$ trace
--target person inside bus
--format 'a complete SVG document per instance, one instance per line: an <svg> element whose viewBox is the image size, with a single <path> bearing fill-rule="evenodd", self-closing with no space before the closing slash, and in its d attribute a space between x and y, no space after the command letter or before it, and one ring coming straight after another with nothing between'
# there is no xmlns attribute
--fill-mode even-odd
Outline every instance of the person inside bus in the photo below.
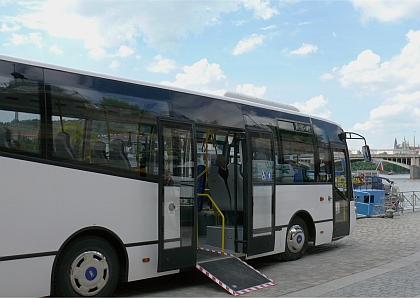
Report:
<svg viewBox="0 0 420 298"><path fill-rule="evenodd" d="M363 172L361 172L359 173L359 177L360 183L362 183L363 184L365 180L365 176Z"/></svg>
<svg viewBox="0 0 420 298"><path fill-rule="evenodd" d="M219 168L218 172L219 174L223 179L225 183L225 184L227 188L227 181L229 173L228 174L227 163L226 159L222 154L221 156L220 154L216 156L216 164L217 164Z"/></svg>
<svg viewBox="0 0 420 298"><path fill-rule="evenodd" d="M169 175L168 171L165 170L163 174L163 182L164 186L172 186L174 185L174 181L172 177Z"/></svg>

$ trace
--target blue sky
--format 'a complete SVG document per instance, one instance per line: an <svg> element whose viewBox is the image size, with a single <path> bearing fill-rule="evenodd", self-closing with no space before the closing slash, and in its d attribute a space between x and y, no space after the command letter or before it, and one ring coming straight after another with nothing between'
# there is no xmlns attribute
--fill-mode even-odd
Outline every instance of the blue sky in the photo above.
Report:
<svg viewBox="0 0 420 298"><path fill-rule="evenodd" d="M0 0L0 54L149 82L166 84L192 90L207 91L229 90L295 106L305 113L326 118L342 125L344 129L365 135L372 149L392 149L395 137L399 144L405 139L412 145L417 134L416 145L420 142L420 1L342 1L206 0L182 1L160 0L147 1L123 0L68 0L30 1ZM360 147L357 142L351 142L348 147Z"/></svg>

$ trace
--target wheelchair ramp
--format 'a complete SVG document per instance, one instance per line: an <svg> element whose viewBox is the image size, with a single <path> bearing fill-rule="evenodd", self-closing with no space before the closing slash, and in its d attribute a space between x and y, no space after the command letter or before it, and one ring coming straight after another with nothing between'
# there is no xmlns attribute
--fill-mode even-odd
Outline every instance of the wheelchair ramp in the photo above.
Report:
<svg viewBox="0 0 420 298"><path fill-rule="evenodd" d="M240 259L233 255L205 249L198 248L197 255L197 262L196 267L203 273L210 278L220 286L230 293L235 296L262 289L276 284L274 281L268 278L257 270Z"/></svg>

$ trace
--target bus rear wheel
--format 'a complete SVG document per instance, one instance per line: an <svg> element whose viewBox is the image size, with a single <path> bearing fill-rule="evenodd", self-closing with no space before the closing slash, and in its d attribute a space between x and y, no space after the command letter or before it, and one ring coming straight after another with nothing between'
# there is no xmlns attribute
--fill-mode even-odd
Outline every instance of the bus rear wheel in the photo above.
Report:
<svg viewBox="0 0 420 298"><path fill-rule="evenodd" d="M59 296L110 296L114 291L117 285L119 278L119 260L115 250L108 241L99 237L91 236L81 238L71 243L63 251L58 260L57 269L55 277L55 287L56 291Z"/></svg>
<svg viewBox="0 0 420 298"><path fill-rule="evenodd" d="M289 224L287 231L286 237L285 252L281 254L281 259L287 261L291 261L299 259L303 256L307 248L308 244L308 229L306 224L304 220L299 217L295 217Z"/></svg>

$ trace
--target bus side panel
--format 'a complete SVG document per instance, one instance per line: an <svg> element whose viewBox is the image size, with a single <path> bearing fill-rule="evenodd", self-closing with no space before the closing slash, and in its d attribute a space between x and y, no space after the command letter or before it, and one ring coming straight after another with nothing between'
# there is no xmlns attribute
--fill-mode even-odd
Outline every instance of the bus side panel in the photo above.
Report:
<svg viewBox="0 0 420 298"><path fill-rule="evenodd" d="M0 166L3 174L0 184L3 194L0 199L0 217L2 223L0 229L0 256L5 256L52 252L56 252L67 239L77 231L87 227L102 227L113 231L125 244L149 241L157 241L158 237L157 229L157 184L153 183L67 168L0 157Z"/></svg>
<svg viewBox="0 0 420 298"><path fill-rule="evenodd" d="M56 214L57 208L57 203L54 188L54 166L36 163L0 156L0 168L2 173L0 181L0 188L2 192L0 199L0 256L14 256L27 254L52 252L57 251L59 247L57 241L59 222Z"/></svg>
<svg viewBox="0 0 420 298"><path fill-rule="evenodd" d="M121 239L124 244L138 243L158 240L158 184L154 183L96 173L61 167L56 167L54 181L56 188L57 201L59 201L60 230L59 237L60 246L70 235L83 228L99 226L106 228L113 232Z"/></svg>
<svg viewBox="0 0 420 298"><path fill-rule="evenodd" d="M283 230L277 231L275 233L275 243L274 252L276 253L280 253L285 251L285 242L287 229L285 228L281 229Z"/></svg>
<svg viewBox="0 0 420 298"><path fill-rule="evenodd" d="M40 297L50 295L50 289L51 281L49 277L51 272L52 265L54 260L54 256L50 256L44 257L6 261L0 261L0 296L5 297Z"/></svg>
<svg viewBox="0 0 420 298"><path fill-rule="evenodd" d="M0 198L0 256L10 258L22 258L18 261L1 261L2 276L17 277L7 271L16 272L23 269L30 274L36 273L36 278L29 278L25 280L42 280L32 293L31 287L21 286L29 291L27 295L18 293L16 287L12 287L10 296L41 296L50 294L50 287L53 255L46 264L45 257L34 257L34 254L55 254L69 237L81 229L99 227L108 229L118 236L124 244L131 244L131 249L135 250L136 245L142 246L151 241L157 243L158 238L157 199L158 184L154 183L62 167L14 159L0 156L0 167L3 174L0 185L3 194ZM156 276L157 265L156 248L137 251L133 256L152 259L146 272L132 275L132 279ZM42 262L41 269L29 267L35 262ZM18 284L8 278L1 281L11 284ZM13 264L18 264L19 268L14 269ZM128 270L134 270L134 263ZM2 286L0 296L4 294ZM46 285L44 290L40 285Z"/></svg>
<svg viewBox="0 0 420 298"><path fill-rule="evenodd" d="M314 245L317 246L323 244L332 242L333 226L332 222L320 222L322 223L317 223L315 224L315 228L316 236Z"/></svg>
<svg viewBox="0 0 420 298"><path fill-rule="evenodd" d="M161 276L180 272L178 270L168 271L161 273L157 272L158 252L158 244L152 245L132 247L127 248L128 255L129 259L129 272L128 281L132 281L154 277ZM143 261L144 258L149 258L149 261Z"/></svg>
<svg viewBox="0 0 420 298"><path fill-rule="evenodd" d="M301 185L277 185L276 190L276 226L287 226L293 215L300 211L305 211L313 218L314 222L320 221L324 221L326 222L315 224L316 230L316 243L319 244L329 242L332 240L333 223L333 214L332 185L328 184L309 184ZM286 231L280 236L285 237ZM285 242L285 238L284 238L279 241ZM324 233L320 234L321 229Z"/></svg>

